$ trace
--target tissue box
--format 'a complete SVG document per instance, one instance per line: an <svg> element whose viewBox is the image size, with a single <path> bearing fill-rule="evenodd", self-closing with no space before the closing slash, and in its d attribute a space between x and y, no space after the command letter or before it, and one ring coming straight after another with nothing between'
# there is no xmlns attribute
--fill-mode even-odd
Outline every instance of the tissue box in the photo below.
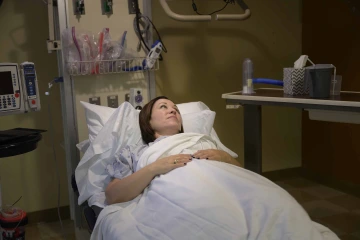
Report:
<svg viewBox="0 0 360 240"><path fill-rule="evenodd" d="M283 71L284 93L290 95L308 95L309 93L309 84L305 77L305 68L301 68L297 69L293 68L284 68Z"/></svg>

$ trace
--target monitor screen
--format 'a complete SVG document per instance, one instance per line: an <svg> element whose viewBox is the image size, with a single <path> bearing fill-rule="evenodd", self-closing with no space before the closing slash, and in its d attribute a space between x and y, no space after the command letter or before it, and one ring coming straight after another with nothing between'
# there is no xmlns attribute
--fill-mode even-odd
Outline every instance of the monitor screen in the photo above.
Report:
<svg viewBox="0 0 360 240"><path fill-rule="evenodd" d="M0 95L5 95L12 94L14 93L12 79L11 71L7 71L3 72L0 71Z"/></svg>

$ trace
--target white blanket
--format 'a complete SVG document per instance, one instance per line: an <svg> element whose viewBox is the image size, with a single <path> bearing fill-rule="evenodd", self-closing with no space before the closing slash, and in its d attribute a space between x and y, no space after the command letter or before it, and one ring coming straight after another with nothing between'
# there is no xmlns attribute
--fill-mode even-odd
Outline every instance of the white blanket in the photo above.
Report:
<svg viewBox="0 0 360 240"><path fill-rule="evenodd" d="M107 206L100 214L93 232L91 239L124 239L128 240L147 239L161 240L166 239L202 239L206 240L215 239L221 240L240 239L272 239L276 240L287 239L297 240L322 239L340 239L328 229L312 221L303 209L287 192L270 181L257 174L239 167L217 161L205 160L194 160L186 166L176 169L166 174L155 177L141 195L129 202ZM137 170L165 156L192 151L192 147L200 141L211 141L208 137L197 134L179 134L159 141L145 151L139 162Z"/></svg>

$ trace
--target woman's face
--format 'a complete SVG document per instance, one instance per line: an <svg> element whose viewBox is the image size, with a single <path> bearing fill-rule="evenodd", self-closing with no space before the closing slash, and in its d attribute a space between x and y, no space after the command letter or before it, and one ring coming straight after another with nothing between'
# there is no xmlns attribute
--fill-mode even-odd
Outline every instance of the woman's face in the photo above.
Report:
<svg viewBox="0 0 360 240"><path fill-rule="evenodd" d="M153 106L150 124L155 133L155 137L171 135L177 134L181 130L182 120L180 113L176 105L171 101L167 99L158 99Z"/></svg>

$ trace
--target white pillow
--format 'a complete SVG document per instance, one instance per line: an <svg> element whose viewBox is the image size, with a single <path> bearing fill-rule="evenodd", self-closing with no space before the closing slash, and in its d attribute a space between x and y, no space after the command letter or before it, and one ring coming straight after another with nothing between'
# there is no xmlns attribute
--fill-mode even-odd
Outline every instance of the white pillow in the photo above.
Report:
<svg viewBox="0 0 360 240"><path fill-rule="evenodd" d="M90 206L95 204L103 208L104 200L100 204L98 197L104 196L104 188L110 180L109 176L103 173L106 165L113 161L115 154L117 153L127 145L136 144L142 141L138 120L139 114L130 103L126 102L118 107L110 117L92 142L79 163L75 171L76 180L79 192L78 204L81 204L88 199Z"/></svg>
<svg viewBox="0 0 360 240"><path fill-rule="evenodd" d="M113 147L113 144L116 143L116 147L122 148L128 145L136 144L142 141L140 128L139 125L139 111L134 108L129 102L124 102L118 107L108 120L105 125L97 136L93 142L92 146L95 153L98 154L102 153ZM108 128L105 132L103 128Z"/></svg>
<svg viewBox="0 0 360 240"><path fill-rule="evenodd" d="M214 121L215 117L215 112L212 112L207 105L200 101L198 102L191 102L187 103L177 104L177 106L183 118L183 122L184 132L195 132L210 135L216 142L220 149L229 153L232 157L236 158L239 156L222 144L213 126ZM86 119L89 131L89 138L90 142L92 142L113 113L117 110L109 107L90 104L85 102L81 102L85 109L86 115ZM137 122L139 118L131 120ZM98 151L102 151L101 149L97 149ZM209 128L211 129L209 133Z"/></svg>
<svg viewBox="0 0 360 240"><path fill-rule="evenodd" d="M203 111L185 114L180 115L182 116L184 132L189 133L187 132L199 133L204 134L210 136L211 131L214 123L215 117L215 112L208 110L203 110Z"/></svg>
<svg viewBox="0 0 360 240"><path fill-rule="evenodd" d="M205 110L210 110L208 106L203 103L204 102L198 101L200 102L191 102L187 103L177 104L177 106L179 110L182 115L185 114L193 113ZM210 135L215 141L220 149L230 154L232 157L236 158L239 156L234 152L232 151L223 144L222 143L219 138L214 128L212 128Z"/></svg>
<svg viewBox="0 0 360 240"><path fill-rule="evenodd" d="M181 114L185 114L198 112L204 110L210 110L209 107L202 102L198 101L200 102L192 102L186 103L176 104Z"/></svg>
<svg viewBox="0 0 360 240"><path fill-rule="evenodd" d="M92 142L105 124L113 113L114 113L116 109L108 107L91 104L86 102L80 101L80 102L83 106L85 109L86 120L88 128L90 142Z"/></svg>

